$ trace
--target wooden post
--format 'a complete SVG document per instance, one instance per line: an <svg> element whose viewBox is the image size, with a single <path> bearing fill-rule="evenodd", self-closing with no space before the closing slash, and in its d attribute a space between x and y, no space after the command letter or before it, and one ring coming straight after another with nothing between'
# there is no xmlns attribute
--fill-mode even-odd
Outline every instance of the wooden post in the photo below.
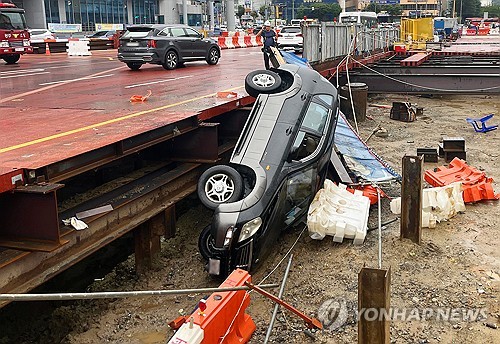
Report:
<svg viewBox="0 0 500 344"><path fill-rule="evenodd" d="M390 344L390 280L391 270L367 268L363 267L358 276L358 344Z"/></svg>
<svg viewBox="0 0 500 344"><path fill-rule="evenodd" d="M422 172L423 168L423 156L404 156L402 162L403 167L402 186L401 219L400 226L401 238L407 238L418 244L421 244L422 220L422 194L423 176Z"/></svg>

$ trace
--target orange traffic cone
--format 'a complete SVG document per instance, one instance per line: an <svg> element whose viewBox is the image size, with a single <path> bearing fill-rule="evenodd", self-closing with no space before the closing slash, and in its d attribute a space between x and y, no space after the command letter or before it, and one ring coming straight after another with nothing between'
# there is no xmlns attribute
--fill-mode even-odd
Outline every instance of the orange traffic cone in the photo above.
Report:
<svg viewBox="0 0 500 344"><path fill-rule="evenodd" d="M45 55L51 55L50 48L49 49L49 44L47 41L45 44Z"/></svg>

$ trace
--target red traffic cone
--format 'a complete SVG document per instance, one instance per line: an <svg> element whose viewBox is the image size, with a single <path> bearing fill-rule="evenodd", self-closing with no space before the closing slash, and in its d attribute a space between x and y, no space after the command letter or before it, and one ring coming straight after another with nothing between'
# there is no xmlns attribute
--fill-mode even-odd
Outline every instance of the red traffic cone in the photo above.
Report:
<svg viewBox="0 0 500 344"><path fill-rule="evenodd" d="M45 44L45 55L51 55L49 44L47 41Z"/></svg>

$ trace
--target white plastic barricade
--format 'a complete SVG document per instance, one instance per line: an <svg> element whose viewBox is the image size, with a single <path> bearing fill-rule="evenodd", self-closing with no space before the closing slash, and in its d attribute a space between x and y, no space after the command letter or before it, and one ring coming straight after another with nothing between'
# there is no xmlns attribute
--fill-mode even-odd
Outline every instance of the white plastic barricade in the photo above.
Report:
<svg viewBox="0 0 500 344"><path fill-rule="evenodd" d="M319 190L309 208L307 219L307 223L309 234L312 239L321 240L327 235L333 236L333 242L342 242L344 238L352 239L355 245L359 245L363 243L366 236L370 202L369 198L362 195L362 191L356 189L354 194L346 190L346 186L342 184L338 186L331 181L327 179L324 184L324 188Z"/></svg>
<svg viewBox="0 0 500 344"><path fill-rule="evenodd" d="M465 205L462 196L462 187L460 182L456 182L448 185L447 186L423 189L422 208L422 227L435 228L437 223L442 221L446 221L456 215L457 213L465 211ZM401 214L401 198L399 197L392 200L390 204L391 211L395 214Z"/></svg>
<svg viewBox="0 0 500 344"><path fill-rule="evenodd" d="M235 45L233 43L233 37L225 37L225 45L230 49L234 49L235 47Z"/></svg>
<svg viewBox="0 0 500 344"><path fill-rule="evenodd" d="M68 56L88 56L92 55L90 51L90 49L89 40L69 40L67 44L67 52Z"/></svg>

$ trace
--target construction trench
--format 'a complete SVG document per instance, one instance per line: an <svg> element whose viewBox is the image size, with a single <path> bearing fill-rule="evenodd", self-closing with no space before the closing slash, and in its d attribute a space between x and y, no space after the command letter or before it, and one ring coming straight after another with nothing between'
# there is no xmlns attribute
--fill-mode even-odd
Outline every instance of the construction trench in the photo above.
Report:
<svg viewBox="0 0 500 344"><path fill-rule="evenodd" d="M203 113L200 121L190 117L142 136L124 140L80 156L35 169L32 176L39 184L35 189L19 190L14 199L1 200L17 220L26 212L13 206L15 202L36 202L23 221L31 225L43 217L48 229L55 220L69 218L73 214L98 208L102 204L111 205L113 210L82 215L89 230L75 231L64 227L43 233L24 233L23 240L2 240L2 247L23 247L24 251L2 250L2 274L7 277L17 270L19 277L2 285L1 293L22 293L30 291L87 257L98 263L82 265L42 287L42 292L65 291L73 284L71 274L84 275L87 282L78 291L109 291L183 289L219 286L221 281L210 278L204 271L205 263L197 251L198 232L210 222L211 213L192 196L199 176L209 163L227 160L254 101L246 96L228 106ZM419 234L420 246L399 238L399 221L386 225L382 233L382 267L391 271L390 284L385 273L383 285L390 285L390 306L402 308L420 308L485 309L486 318L475 321L463 321L392 322L383 332L396 343L419 342L456 342L494 343L500 336L495 328L498 321L498 238L490 233L498 224L495 200L471 205L468 211ZM358 274L363 267L377 268L378 244L376 230L368 232L364 245L332 243L328 238L320 242L311 240L300 225L283 235L270 257L260 262L251 279L257 283L273 271L266 282L281 283L285 263L273 270L293 245L294 257L283 298L304 312L321 320L327 331L306 330L304 323L290 313L279 313L270 341L275 343L330 342L355 342L358 338L358 325L354 313L358 300ZM10 304L2 307L0 342L79 343L108 342L151 343L164 342L174 334L167 324L178 316L189 314L205 294L195 292L181 296L137 299ZM423 115L411 124L389 120L389 109L368 106L368 120L359 123L360 136L368 137L379 124L387 130L388 137L373 135L369 144L396 169L401 172L403 154L414 156L418 147L436 147L443 136L463 136L467 144L467 161L485 171L494 179L500 172L496 161L498 137L496 130L481 136L465 121L465 117L479 117L487 113L498 113L499 95L417 97L406 95L372 95L368 104L390 104L394 101L409 102L425 109ZM248 311L258 326L250 343L263 343L273 303L253 293ZM120 251L124 260L108 273L109 267L100 269L103 250ZM337 329L335 319L329 318L332 300L349 311ZM393 219L388 199L382 198L382 221ZM382 188L391 197L400 195L399 183ZM377 227L377 206L370 210L369 228ZM109 243L121 237L125 244L107 248ZM444 165L444 159L436 163L425 163L426 169ZM44 215L52 213L57 194L57 218ZM43 270L35 267L39 263L53 268ZM132 241L135 253L130 257ZM30 240L25 237L41 235ZM26 248L36 253L28 254Z"/></svg>

